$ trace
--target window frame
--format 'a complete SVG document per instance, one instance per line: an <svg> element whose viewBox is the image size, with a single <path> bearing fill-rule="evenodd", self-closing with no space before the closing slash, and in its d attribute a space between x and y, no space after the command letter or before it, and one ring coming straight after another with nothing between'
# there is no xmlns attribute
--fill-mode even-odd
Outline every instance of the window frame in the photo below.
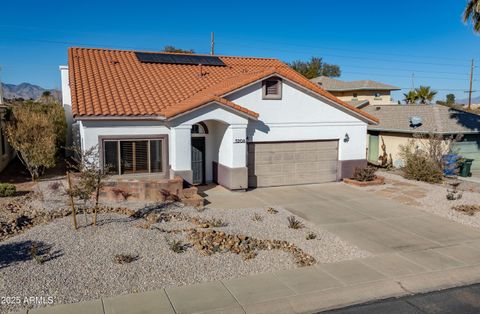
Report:
<svg viewBox="0 0 480 314"><path fill-rule="evenodd" d="M168 135L160 135L149 135L131 136L127 135L107 136L98 136L100 149L101 147L100 156L100 164L104 170L105 148L105 142L109 142L114 141L114 142L129 141L148 141L147 149L148 161L148 172L131 173L123 174L121 172L121 160L120 145L117 144L118 153L119 159L118 169L118 173L112 173L112 175L126 176L147 175L157 175L162 176L166 178L168 175L170 166L168 156L169 156L168 145ZM151 149L150 140L160 140L162 149L162 172L151 172L150 149Z"/></svg>
<svg viewBox="0 0 480 314"><path fill-rule="evenodd" d="M262 81L262 99L269 100L278 100L282 99L282 87L283 83L281 78L277 77L272 77ZM267 82L269 82L270 81L275 81L279 84L278 87L278 94L267 94Z"/></svg>

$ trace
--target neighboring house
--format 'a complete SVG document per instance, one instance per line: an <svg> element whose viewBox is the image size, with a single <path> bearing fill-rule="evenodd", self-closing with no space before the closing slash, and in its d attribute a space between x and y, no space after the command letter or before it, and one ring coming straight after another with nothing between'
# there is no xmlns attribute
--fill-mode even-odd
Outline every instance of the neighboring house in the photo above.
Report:
<svg viewBox="0 0 480 314"><path fill-rule="evenodd" d="M480 170L480 116L475 114L451 108L451 107L436 104L432 105L414 105L379 105L367 106L363 110L379 118L380 123L376 125L369 125L368 129L369 139L368 159L372 162L377 162L379 155L383 154L381 147L383 138L386 148L387 155L391 155L394 166L398 166L402 165L402 161L399 155L399 146L407 144L408 140L413 138L413 133L421 133L425 134L432 133L439 134L446 137L462 135L462 140L454 144L454 149L462 156L475 159L472 170ZM421 119L415 119L411 120L414 116Z"/></svg>
<svg viewBox="0 0 480 314"><path fill-rule="evenodd" d="M117 175L138 174L160 178L182 177L189 183L198 184L216 182L230 189L312 183L335 181L352 174L353 168L366 164L366 143L367 125L377 123L377 118L338 99L276 59L136 52L104 49L72 48L68 51L68 67L61 67L63 100L69 121L78 127L81 147L85 149L98 145L101 151L102 165L111 165L111 171Z"/></svg>
<svg viewBox="0 0 480 314"><path fill-rule="evenodd" d="M368 105L385 104L396 104L392 101L391 92L393 91L400 90L400 88L390 85L370 80L363 80L347 82L325 76L321 76L310 80L340 99L358 108L362 108Z"/></svg>

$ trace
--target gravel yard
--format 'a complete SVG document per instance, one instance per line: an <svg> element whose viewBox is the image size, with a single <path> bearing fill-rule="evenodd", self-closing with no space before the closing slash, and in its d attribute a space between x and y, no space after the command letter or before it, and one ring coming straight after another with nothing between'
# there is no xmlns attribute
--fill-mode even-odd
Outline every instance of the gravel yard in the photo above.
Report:
<svg viewBox="0 0 480 314"><path fill-rule="evenodd" d="M0 242L0 296L17 296L54 297L54 304L76 302L97 298L228 278L241 277L250 274L298 267L291 253L280 250L259 250L254 258L244 260L241 255L227 252L205 256L195 247L189 247L184 253L174 253L167 244L175 238L187 243L186 233L169 233L165 230L199 227L189 221L163 221L152 224L149 229L139 227L147 220L111 213L99 214L98 226L82 227L76 231L71 228L71 217L60 218L32 228L19 235ZM291 213L281 208L275 208L279 213L269 213L265 208L234 210L205 209L202 213L193 208L170 205L164 212L180 212L186 215L203 219L220 219L228 225L214 229L229 234L240 234L264 240L285 240L295 245L319 263L326 263L363 257L370 254L341 240L334 235L299 218L305 227L300 229L289 229L287 219ZM119 265L113 261L116 254L132 254L139 257L134 262ZM31 257L32 242L37 243L39 257L47 259L41 264ZM0 311L20 310L21 306L2 305ZM317 237L311 240L305 238L312 231ZM83 215L78 215L81 227L84 223ZM252 219L256 213L262 218Z"/></svg>
<svg viewBox="0 0 480 314"><path fill-rule="evenodd" d="M455 200L446 200L447 190L452 188L449 184L450 180L445 181L443 184L432 184L404 179L402 176L389 172L382 171L377 174L385 177L385 185L375 186L371 186L363 189L374 192L378 195L392 199L406 204L415 206L426 211L449 219L464 224L480 228L480 213L470 216L452 209L453 206L460 205L480 205L480 194L476 185L469 182L462 182L458 189L461 190L462 195L461 199Z"/></svg>

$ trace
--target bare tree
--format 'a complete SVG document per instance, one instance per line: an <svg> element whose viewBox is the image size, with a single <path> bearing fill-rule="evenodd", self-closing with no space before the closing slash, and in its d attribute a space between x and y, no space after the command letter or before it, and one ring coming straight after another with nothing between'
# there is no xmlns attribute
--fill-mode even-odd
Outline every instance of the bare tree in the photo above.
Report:
<svg viewBox="0 0 480 314"><path fill-rule="evenodd" d="M84 212L86 212L86 205L88 201L93 199L94 203L94 213L93 224L96 225L97 221L97 215L99 204L100 193L104 185L104 181L108 176L108 170L101 166L99 157L98 146L94 146L87 150L82 150L79 148L72 148L74 153L72 158L74 162L69 162L69 165L78 172L78 180L72 189L73 189L72 194L84 201Z"/></svg>

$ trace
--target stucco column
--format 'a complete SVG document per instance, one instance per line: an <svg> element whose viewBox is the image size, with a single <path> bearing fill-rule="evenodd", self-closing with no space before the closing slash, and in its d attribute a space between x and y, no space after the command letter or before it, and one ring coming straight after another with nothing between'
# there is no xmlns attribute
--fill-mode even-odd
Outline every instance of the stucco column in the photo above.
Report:
<svg viewBox="0 0 480 314"><path fill-rule="evenodd" d="M169 156L170 158L170 163L171 167L170 172L170 177L172 178L175 176L180 176L186 181L190 183L192 182L191 155L191 124L183 124L178 126L171 129L170 142L169 146L170 152Z"/></svg>
<svg viewBox="0 0 480 314"><path fill-rule="evenodd" d="M248 182L247 155L246 133L247 125L245 124L235 124L229 126L225 132L224 139L221 145L221 149L224 153L220 155L218 169L218 183L232 190L243 190L248 188Z"/></svg>

